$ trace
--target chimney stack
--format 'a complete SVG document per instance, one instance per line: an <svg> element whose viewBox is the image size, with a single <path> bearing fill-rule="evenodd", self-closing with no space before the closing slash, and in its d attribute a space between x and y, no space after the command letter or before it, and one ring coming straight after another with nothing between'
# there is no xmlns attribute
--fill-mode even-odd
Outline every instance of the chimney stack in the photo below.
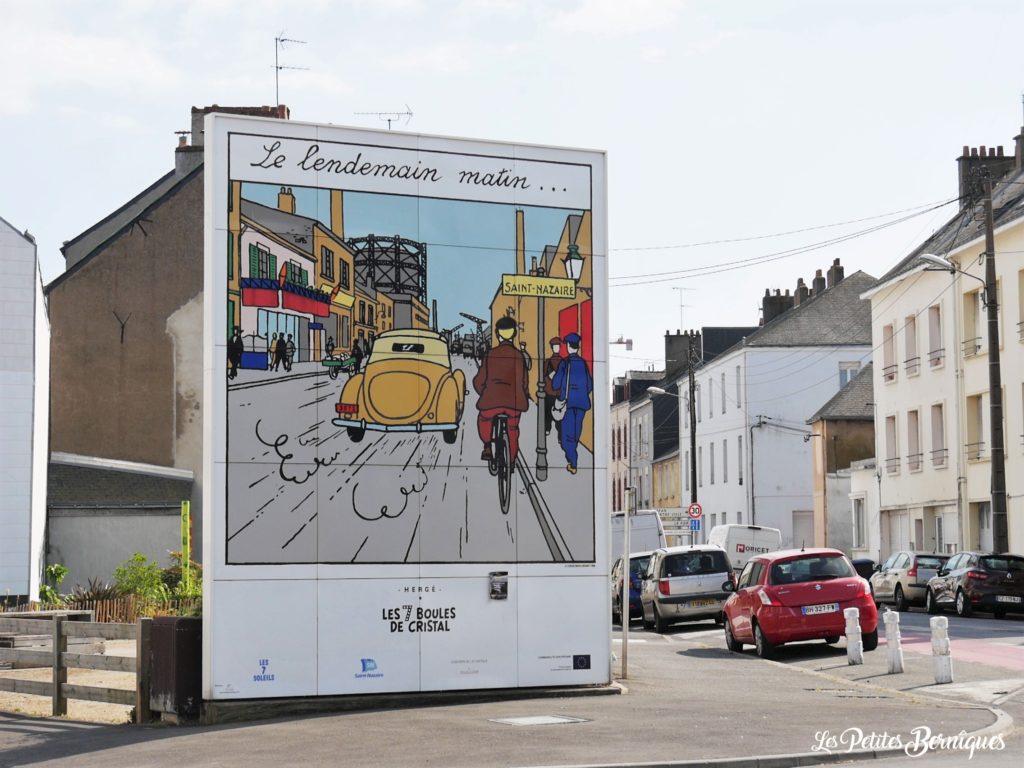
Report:
<svg viewBox="0 0 1024 768"><path fill-rule="evenodd" d="M977 186L974 174L977 169L985 167L993 180L999 179L1016 168L1021 167L1023 149L1021 143L1021 136L1015 137L1016 144L1014 157L1005 156L1003 146L989 147L982 145L978 147L963 146L962 153L958 160L958 194L961 200L961 207L972 204L972 196L976 194Z"/></svg>
<svg viewBox="0 0 1024 768"><path fill-rule="evenodd" d="M794 298L787 289L784 296L780 289L775 289L774 294L767 288L765 294L762 300L762 323L766 325L773 320L794 306Z"/></svg>
<svg viewBox="0 0 1024 768"><path fill-rule="evenodd" d="M844 279L844 269L840 263L840 258L835 258L827 274L827 287L831 288L836 285Z"/></svg>
<svg viewBox="0 0 1024 768"><path fill-rule="evenodd" d="M794 294L794 306L798 306L807 300L810 295L810 290L806 285L803 278L798 278L798 282Z"/></svg>
<svg viewBox="0 0 1024 768"><path fill-rule="evenodd" d="M296 209L296 201L291 187L280 187L278 198L278 209L287 213L294 214Z"/></svg>
<svg viewBox="0 0 1024 768"><path fill-rule="evenodd" d="M816 296L822 293L826 288L826 280L823 275L821 269L816 269L815 276L812 282L812 295Z"/></svg>

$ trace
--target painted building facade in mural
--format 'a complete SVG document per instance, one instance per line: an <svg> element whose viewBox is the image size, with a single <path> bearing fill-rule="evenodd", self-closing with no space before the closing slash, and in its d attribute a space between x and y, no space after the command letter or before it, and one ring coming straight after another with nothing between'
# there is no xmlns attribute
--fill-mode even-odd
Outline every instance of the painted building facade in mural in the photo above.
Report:
<svg viewBox="0 0 1024 768"><path fill-rule="evenodd" d="M604 311L604 179L604 155L312 126L271 126L256 120L216 117L207 125L208 200L213 202L207 259L209 389L213 404L207 458L218 468L210 535L207 572L211 628L205 679L210 697L594 682L607 679L606 472L601 439L606 397ZM225 636L236 632L225 596L249 587L290 592L288 625L309 628L316 648L296 685L256 685L218 650ZM346 649L371 627L386 629L373 651L348 649L379 666L386 656L405 671L336 680L324 665L339 651L320 648L326 612L355 620L364 608L366 625L338 640ZM532 598L589 605L593 634L566 631L564 640L519 618ZM414 618L423 610L452 634L435 648L450 664L430 683L419 638L412 660L405 635L430 632ZM468 675L456 661L472 650L488 667ZM265 661L278 639L270 626L268 639L251 647ZM407 599L386 622L388 596L396 589ZM491 636L494 619L508 623L500 643ZM492 600L495 579L505 584L503 601ZM440 603L424 609L424 589Z"/></svg>

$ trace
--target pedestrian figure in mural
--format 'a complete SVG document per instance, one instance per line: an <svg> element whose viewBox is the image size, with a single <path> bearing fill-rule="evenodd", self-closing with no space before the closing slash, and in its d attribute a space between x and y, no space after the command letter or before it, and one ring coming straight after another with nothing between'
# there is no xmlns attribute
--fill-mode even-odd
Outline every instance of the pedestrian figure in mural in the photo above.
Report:
<svg viewBox="0 0 1024 768"><path fill-rule="evenodd" d="M329 336L325 346L327 358L333 359L333 355L335 347L333 336Z"/></svg>
<svg viewBox="0 0 1024 768"><path fill-rule="evenodd" d="M244 347L241 335L243 329L236 327L231 338L228 343L227 351L230 368L228 375L228 379L234 379L237 375L238 368L241 363Z"/></svg>
<svg viewBox="0 0 1024 768"><path fill-rule="evenodd" d="M270 370L277 371L280 363L280 358L278 354L278 335L275 331L273 334L269 344L268 351L270 358Z"/></svg>
<svg viewBox="0 0 1024 768"><path fill-rule="evenodd" d="M351 356L354 361L352 369L355 372L359 372L363 356L362 346L360 342L361 340L357 338L354 342L351 351Z"/></svg>
<svg viewBox="0 0 1024 768"><path fill-rule="evenodd" d="M560 444L562 428L562 421L553 419L552 410L559 395L559 391L554 387L552 380L562 360L560 353L562 339L556 336L550 339L549 343L551 350L551 354L545 362L544 377L545 401L545 434L549 435L554 424Z"/></svg>
<svg viewBox="0 0 1024 768"><path fill-rule="evenodd" d="M510 462L514 464L518 450L519 422L522 412L526 411L529 403L528 385L528 367L525 355L512 343L518 331L516 322L512 317L504 316L495 323L495 332L499 343L488 349L473 380L473 386L478 395L478 432L484 446L481 459L490 462L492 458L491 440L492 434L492 420L499 415L507 415L507 422Z"/></svg>
<svg viewBox="0 0 1024 768"><path fill-rule="evenodd" d="M286 371L291 371L296 348L294 343L292 334L288 334L285 346L285 357L284 362Z"/></svg>
<svg viewBox="0 0 1024 768"><path fill-rule="evenodd" d="M579 354L582 339L578 333L569 333L563 338L568 355L560 363L551 381L553 386L559 393L559 400L563 403L564 413L561 426L560 443L567 459L567 470L572 474L576 474L578 462L578 446L586 413L591 407L592 377L585 360Z"/></svg>
<svg viewBox="0 0 1024 768"><path fill-rule="evenodd" d="M279 370L279 366L283 363L286 371L290 368L286 361L287 355L287 346L284 333L278 335L275 347L275 358L274 371Z"/></svg>

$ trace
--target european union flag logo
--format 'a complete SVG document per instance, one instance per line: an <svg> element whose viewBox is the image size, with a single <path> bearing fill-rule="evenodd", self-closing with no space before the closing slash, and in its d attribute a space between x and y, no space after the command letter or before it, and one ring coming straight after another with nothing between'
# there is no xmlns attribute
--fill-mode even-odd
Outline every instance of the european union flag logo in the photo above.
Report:
<svg viewBox="0 0 1024 768"><path fill-rule="evenodd" d="M374 659L361 659L362 669L362 673L371 672L377 670L377 665Z"/></svg>

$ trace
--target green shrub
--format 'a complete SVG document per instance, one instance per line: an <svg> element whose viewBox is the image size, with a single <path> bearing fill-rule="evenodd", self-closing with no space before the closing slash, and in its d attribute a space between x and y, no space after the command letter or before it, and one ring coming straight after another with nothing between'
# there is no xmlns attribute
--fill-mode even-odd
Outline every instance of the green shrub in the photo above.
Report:
<svg viewBox="0 0 1024 768"><path fill-rule="evenodd" d="M123 594L133 594L146 600L168 600L172 594L163 581L162 570L157 562L149 560L144 554L136 552L132 557L125 561L114 570L115 587Z"/></svg>
<svg viewBox="0 0 1024 768"><path fill-rule="evenodd" d="M76 585L70 596L70 600L82 601L112 600L122 596L121 590L115 585L100 581L99 579L90 579L87 586Z"/></svg>
<svg viewBox="0 0 1024 768"><path fill-rule="evenodd" d="M44 583L40 585L39 592L39 598L41 603L53 605L60 604L62 599L57 590L57 589L66 577L68 573L68 568L59 563L55 563L46 566L44 570Z"/></svg>

